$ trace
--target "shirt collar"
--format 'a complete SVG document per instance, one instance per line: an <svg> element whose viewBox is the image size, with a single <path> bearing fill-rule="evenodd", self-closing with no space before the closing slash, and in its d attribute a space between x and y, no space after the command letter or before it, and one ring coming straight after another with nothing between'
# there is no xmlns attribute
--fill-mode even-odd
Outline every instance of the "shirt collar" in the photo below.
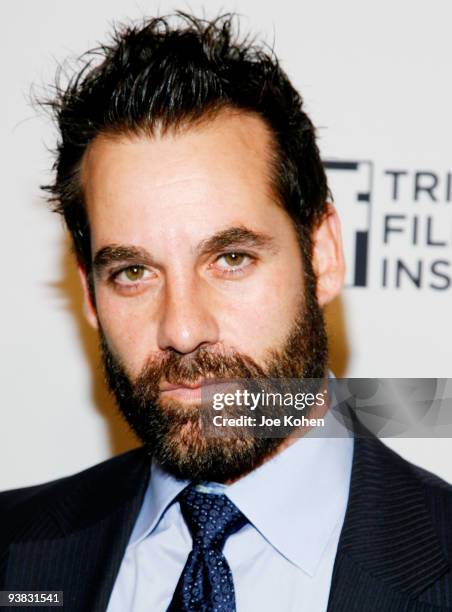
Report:
<svg viewBox="0 0 452 612"><path fill-rule="evenodd" d="M329 541L338 525L343 523L348 497L353 453L353 438L343 423L340 415L330 408L325 417L325 425L321 436L311 435L312 431L250 473L229 486L212 483L206 483L211 492L215 486L218 492L224 492L269 543L282 555L309 575L314 575ZM178 495L191 482L177 479L162 469L156 462L152 462L150 481L129 544L135 545L154 529L164 513Z"/></svg>
<svg viewBox="0 0 452 612"><path fill-rule="evenodd" d="M177 479L165 471L153 460L150 467L150 474L149 483L143 499L142 505L129 541L129 546L137 544L140 541L155 528L165 511L172 503L177 496L190 482Z"/></svg>
<svg viewBox="0 0 452 612"><path fill-rule="evenodd" d="M255 527L284 557L310 575L314 575L329 541L338 525L343 523L348 498L353 450L353 440L345 426L340 424L329 411L325 418L325 428L334 428L334 438L325 432L321 436L305 435L283 451L243 478L230 485L227 490L228 497L243 513Z"/></svg>

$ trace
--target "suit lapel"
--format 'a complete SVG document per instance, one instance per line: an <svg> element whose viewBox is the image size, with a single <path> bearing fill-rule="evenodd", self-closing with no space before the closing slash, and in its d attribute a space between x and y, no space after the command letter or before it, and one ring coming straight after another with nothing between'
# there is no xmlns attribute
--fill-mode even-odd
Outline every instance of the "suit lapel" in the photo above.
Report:
<svg viewBox="0 0 452 612"><path fill-rule="evenodd" d="M126 461L100 485L97 478L97 491L93 489L91 482L84 483L52 509L52 520L41 521L34 531L32 527L21 541L10 546L8 558L5 585L10 590L56 590L64 592L64 610L68 612L97 611L105 610L135 521L141 505L149 473L149 461L141 450L128 453ZM88 501L90 497L90 505L84 505L83 500Z"/></svg>
<svg viewBox="0 0 452 612"><path fill-rule="evenodd" d="M334 566L328 612L363 610L367 612L410 610L430 610L429 605L415 604L414 600L437 579L449 569L425 502L424 491L410 466L353 418L355 431L355 445L349 499Z"/></svg>

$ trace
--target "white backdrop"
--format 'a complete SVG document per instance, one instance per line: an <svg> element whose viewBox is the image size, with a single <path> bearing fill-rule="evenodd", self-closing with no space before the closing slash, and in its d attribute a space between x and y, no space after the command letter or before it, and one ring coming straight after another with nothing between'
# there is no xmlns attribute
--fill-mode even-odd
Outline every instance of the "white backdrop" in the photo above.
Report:
<svg viewBox="0 0 452 612"><path fill-rule="evenodd" d="M136 445L114 409L104 387L97 360L96 338L82 319L77 279L60 219L48 212L38 187L48 181L52 158L47 149L55 143L55 132L49 121L38 115L29 104L30 86L40 87L53 80L57 62L79 54L103 40L112 23L179 8L209 15L234 9L243 15L243 26L261 34L274 45L283 65L304 97L307 109L319 129L322 157L349 164L329 171L336 203L343 217L349 286L328 311L331 331L333 369L341 376L450 377L452 352L451 314L452 310L452 140L451 125L452 91L450 75L452 5L449 0L413 1L307 0L264 3L258 0L213 0L185 3L125 0L103 0L74 2L17 0L0 5L2 31L0 119L2 127L2 215L0 248L2 261L1 338L1 387L0 490L32 484L70 474ZM409 459L452 481L449 439L393 439L386 442ZM367 248L360 249L360 260L367 256L367 270L354 270L356 231L367 237Z"/></svg>

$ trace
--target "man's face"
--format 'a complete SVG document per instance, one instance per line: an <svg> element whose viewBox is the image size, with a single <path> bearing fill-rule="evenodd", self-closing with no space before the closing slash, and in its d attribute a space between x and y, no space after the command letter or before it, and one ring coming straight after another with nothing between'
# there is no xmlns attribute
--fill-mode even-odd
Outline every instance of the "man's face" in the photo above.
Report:
<svg viewBox="0 0 452 612"><path fill-rule="evenodd" d="M88 318L99 329L111 386L115 376L122 379L122 393L116 392L121 407L136 430L129 395L153 401L149 411L159 411L164 417L193 415L193 404L199 398L200 390L187 387L212 376L234 377L275 372L289 376L312 376L312 368L306 372L306 364L314 358L303 351L317 351L315 374L325 369L326 352L323 323L313 294L307 307L303 265L297 236L289 216L275 200L270 187L270 140L264 123L255 116L222 112L210 122L163 136L98 137L85 154L82 175L91 233L96 308L90 302L83 272ZM180 427L165 431L164 447L184 442L179 451L187 456L205 445L201 431L196 431L192 421L183 429L179 419ZM311 346L315 329L321 346ZM308 309L313 320L305 326ZM294 339L301 351L294 352Z"/></svg>

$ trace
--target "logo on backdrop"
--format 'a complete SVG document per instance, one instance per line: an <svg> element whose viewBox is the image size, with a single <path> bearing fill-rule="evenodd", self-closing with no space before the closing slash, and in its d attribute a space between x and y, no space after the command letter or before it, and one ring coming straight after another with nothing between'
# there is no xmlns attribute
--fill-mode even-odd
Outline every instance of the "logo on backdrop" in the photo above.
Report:
<svg viewBox="0 0 452 612"><path fill-rule="evenodd" d="M344 246L347 266L346 287L378 287L383 288L445 291L452 288L452 171L438 172L432 170L380 168L372 160L325 160L324 164L328 175L329 183L342 223Z"/></svg>

